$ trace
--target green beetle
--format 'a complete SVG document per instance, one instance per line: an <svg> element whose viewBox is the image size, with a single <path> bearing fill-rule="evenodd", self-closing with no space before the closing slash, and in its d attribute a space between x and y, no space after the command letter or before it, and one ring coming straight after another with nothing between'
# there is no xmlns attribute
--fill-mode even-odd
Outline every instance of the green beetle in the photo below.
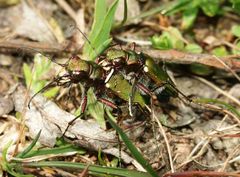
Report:
<svg viewBox="0 0 240 177"><path fill-rule="evenodd" d="M134 80L134 76L138 80L142 80L141 78L145 75L151 80L150 87L145 84L140 84L150 88L147 94L152 94L159 95L163 94L170 96L177 97L179 92L175 85L165 70L157 64L156 64L152 58L147 55L143 53L138 53L133 50L123 50L112 48L107 51L105 56L98 64L102 66L105 70L109 72L108 80L115 72L121 72L126 75L130 75L130 78L126 77L128 81ZM136 85L138 87L138 81ZM145 88L141 90L146 90L146 88Z"/></svg>

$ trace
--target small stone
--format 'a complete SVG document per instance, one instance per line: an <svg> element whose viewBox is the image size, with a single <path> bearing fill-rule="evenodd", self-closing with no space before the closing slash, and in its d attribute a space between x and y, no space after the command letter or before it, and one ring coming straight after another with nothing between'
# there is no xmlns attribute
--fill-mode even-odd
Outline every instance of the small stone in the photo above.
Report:
<svg viewBox="0 0 240 177"><path fill-rule="evenodd" d="M13 58L12 57L8 55L0 54L0 65L4 66L8 66L12 65L13 61Z"/></svg>
<svg viewBox="0 0 240 177"><path fill-rule="evenodd" d="M12 100L9 98L5 98L1 96L0 97L0 116L5 115L3 114L7 114L12 111L14 107L13 104Z"/></svg>

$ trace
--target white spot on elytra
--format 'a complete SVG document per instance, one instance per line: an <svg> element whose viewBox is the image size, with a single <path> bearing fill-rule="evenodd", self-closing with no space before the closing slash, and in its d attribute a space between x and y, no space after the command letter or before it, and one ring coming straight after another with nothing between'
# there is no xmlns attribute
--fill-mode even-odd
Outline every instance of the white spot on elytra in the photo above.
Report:
<svg viewBox="0 0 240 177"><path fill-rule="evenodd" d="M143 72L149 72L149 70L147 66L145 66L143 70L145 71Z"/></svg>
<svg viewBox="0 0 240 177"><path fill-rule="evenodd" d="M110 79L112 76L114 72L114 69L111 69L110 73L108 74L105 80L105 83L107 83Z"/></svg>

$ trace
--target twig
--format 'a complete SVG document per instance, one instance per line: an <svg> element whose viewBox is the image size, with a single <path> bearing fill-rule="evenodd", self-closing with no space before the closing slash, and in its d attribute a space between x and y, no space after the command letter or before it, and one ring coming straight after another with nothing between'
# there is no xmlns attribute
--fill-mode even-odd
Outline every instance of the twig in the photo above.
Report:
<svg viewBox="0 0 240 177"><path fill-rule="evenodd" d="M240 174L239 174L235 172L236 173L226 172L222 172L206 171L185 171L187 172L183 172L169 173L164 175L163 177L207 177L205 176L212 177L230 177L228 176L235 177L240 177Z"/></svg>
<svg viewBox="0 0 240 177"><path fill-rule="evenodd" d="M231 55L224 57L220 58L222 62L216 61L216 57L213 56L215 55L205 54L195 54L183 52L175 50L161 50L147 49L143 49L142 52L146 53L146 54L155 59L156 63L161 61L170 63L189 64L196 63L214 67L217 68L226 70L226 66L225 66L221 63L224 62L227 66L233 70L239 70L240 68L240 61L236 59L240 58L240 55Z"/></svg>
<svg viewBox="0 0 240 177"><path fill-rule="evenodd" d="M88 169L90 165L91 164L88 164L81 173L79 177L86 177L88 173Z"/></svg>
<svg viewBox="0 0 240 177"><path fill-rule="evenodd" d="M40 42L32 42L20 40L12 40L10 41L0 41L0 51L3 51L8 52L6 51L15 52L20 52L22 51L26 53L30 54L38 52L58 54L62 52L66 49L66 47L68 44L68 42L64 44L52 44Z"/></svg>
<svg viewBox="0 0 240 177"><path fill-rule="evenodd" d="M85 27L84 15L84 11L83 9L79 9L76 13L73 9L65 0L55 0L62 9L72 18L75 22L76 27L75 27L72 29L77 28L80 33L77 33L73 36L75 36L75 39L78 45L76 47L80 45L81 46L83 45L83 41L86 39L89 42L85 34L84 35ZM78 48L77 51L79 50Z"/></svg>
<svg viewBox="0 0 240 177"><path fill-rule="evenodd" d="M187 164L191 162L192 161L193 161L201 155L202 155L203 151L208 144L209 142L209 138L205 138L197 144L193 149L185 161L176 167L176 169L178 169ZM193 156L196 152L197 154L195 156ZM197 150L199 150L198 153L197 152Z"/></svg>
<svg viewBox="0 0 240 177"><path fill-rule="evenodd" d="M163 62L183 64L188 64L197 63L205 65L214 67L219 69L223 69L228 71L229 69L233 70L240 70L240 61L236 59L240 58L240 55L231 55L224 57L218 58L222 61L221 62L217 61L216 62L216 57L214 55L206 54L193 54L179 51L175 50L164 50L144 49L138 48L138 51L143 51L141 52L145 53L151 57L157 62ZM33 53L34 50L40 52L56 54L62 53L64 51L71 52L65 47L68 46L70 42L68 41L67 40L65 44L53 44L38 42L32 42L20 40L12 40L10 41L0 41L0 51L5 51L16 52L16 50L21 50L27 53ZM228 66L228 70L225 66L226 65ZM221 63L223 62L226 64L224 65Z"/></svg>
<svg viewBox="0 0 240 177"><path fill-rule="evenodd" d="M69 4L64 0L55 0L56 2L56 4L57 2L59 6L64 9L64 10L71 18L75 20L77 17L76 13L75 12Z"/></svg>

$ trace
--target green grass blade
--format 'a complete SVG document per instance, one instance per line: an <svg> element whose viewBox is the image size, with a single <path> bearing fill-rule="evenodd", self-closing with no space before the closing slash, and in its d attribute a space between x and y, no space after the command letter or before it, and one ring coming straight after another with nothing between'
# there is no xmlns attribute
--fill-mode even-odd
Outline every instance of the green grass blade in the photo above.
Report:
<svg viewBox="0 0 240 177"><path fill-rule="evenodd" d="M36 54L34 57L34 72L30 67L30 66L24 63L23 68L23 70L26 86L29 87L31 83L31 90L35 93L42 89L47 83L48 82L46 79L42 79L43 75L45 75L50 71L51 67L51 60L50 60L45 56L40 54ZM50 97L54 97L58 92L58 90L57 88L53 88L49 90L48 91L47 95Z"/></svg>
<svg viewBox="0 0 240 177"><path fill-rule="evenodd" d="M40 130L32 142L23 152L20 153L15 157L22 158L28 154L33 148L36 144L40 136L41 132L41 130Z"/></svg>
<svg viewBox="0 0 240 177"><path fill-rule="evenodd" d="M212 103L220 105L229 110L236 115L237 115L237 116L240 120L240 112L235 108L231 105L223 101L217 100L218 99L204 98L198 98L200 99L196 99L195 101L201 103L205 103L212 104Z"/></svg>
<svg viewBox="0 0 240 177"><path fill-rule="evenodd" d="M181 11L189 8L193 5L195 5L194 1L190 0L180 0L182 1L177 0L173 2L174 3L170 5L161 12L165 15L171 15Z"/></svg>
<svg viewBox="0 0 240 177"><path fill-rule="evenodd" d="M118 3L119 0L116 0L112 5L107 12L106 16L105 16L103 24L101 30L100 29L99 33L95 39L93 39L93 44L95 48L99 48L103 43L109 39L110 33L112 26L114 18L115 13ZM90 58L93 59L94 55L95 55L93 51L90 55Z"/></svg>
<svg viewBox="0 0 240 177"><path fill-rule="evenodd" d="M140 15L133 17L127 20L127 24L128 23L136 19L140 19L143 18L156 14L160 12L165 14L168 13L174 9L178 9L178 8L187 4L191 0L180 0L182 1L177 0L172 2L166 3L164 3L164 5L159 6L155 8L149 10L140 14Z"/></svg>
<svg viewBox="0 0 240 177"><path fill-rule="evenodd" d="M12 143L12 141L11 141L5 145L2 151L2 154L1 167L5 170L9 169L8 168L7 153L8 150Z"/></svg>
<svg viewBox="0 0 240 177"><path fill-rule="evenodd" d="M161 5L163 6L159 6L155 8L149 10L142 13L141 14L134 17L129 18L127 21L127 23L129 23L134 20L137 19L141 19L152 15L156 14L160 12L166 8L166 5Z"/></svg>
<svg viewBox="0 0 240 177"><path fill-rule="evenodd" d="M144 158L142 155L133 144L127 136L119 126L114 122L114 118L109 111L108 109L107 112L108 117L107 115L108 120L111 125L117 132L120 136L133 156L143 167L150 175L154 177L158 177L157 173L154 170L151 166Z"/></svg>
<svg viewBox="0 0 240 177"><path fill-rule="evenodd" d="M104 167L96 165L90 165L88 169L88 173L90 174L97 175L105 175L103 174L112 175L127 177L150 177L150 175L146 174L148 173L131 170L121 168L107 167L104 166ZM46 162L37 162L23 163L22 166L29 167L54 167L72 169L77 169L82 170L86 168L87 166L87 164L79 163L68 162L52 161L48 161Z"/></svg>
<svg viewBox="0 0 240 177"><path fill-rule="evenodd" d="M107 11L106 0L96 0L95 3L94 19L90 34L88 36L89 41L93 41L93 39L95 39L99 33L103 24L103 20L102 19L106 14ZM83 50L84 55L85 54L89 54L91 49L91 47L89 43L85 43Z"/></svg>
<svg viewBox="0 0 240 177"><path fill-rule="evenodd" d="M186 30L193 26L194 23L197 17L198 13L198 8L190 8L186 10L183 13L183 17L181 27L182 29Z"/></svg>
<svg viewBox="0 0 240 177"><path fill-rule="evenodd" d="M110 38L108 39L101 44L103 45L101 45L96 49L97 53L97 54L101 54L104 50L105 51L112 41L112 38ZM92 58L96 58L96 56L97 58L96 53L92 53L93 57L92 55Z"/></svg>
<svg viewBox="0 0 240 177"><path fill-rule="evenodd" d="M7 157L7 152L12 143L12 141L11 141L3 148L2 155L2 159L0 163L1 163L1 165L2 169L6 171L13 176L18 177L33 177L33 175L26 175L20 174L14 171L15 167L14 169L15 163L13 164L10 162L8 162Z"/></svg>
<svg viewBox="0 0 240 177"><path fill-rule="evenodd" d="M89 35L89 40L91 41L95 38L96 38L98 33L99 33L100 28L98 27L101 27L103 23L103 22L102 18L106 15L107 9L106 0L96 0L95 3L95 4L94 21L92 27L92 29Z"/></svg>
<svg viewBox="0 0 240 177"><path fill-rule="evenodd" d="M84 154L85 152L85 150L81 149L80 148L73 145L65 145L65 146L53 148L47 149L41 149L32 151L22 157L23 158L27 158L37 156L43 155L58 154L62 154L70 152L77 152L79 154Z"/></svg>
<svg viewBox="0 0 240 177"><path fill-rule="evenodd" d="M25 63L23 65L23 70L25 81L25 83L28 87L30 85L32 76L32 72L30 67Z"/></svg>
<svg viewBox="0 0 240 177"><path fill-rule="evenodd" d="M99 26L98 28L100 29L98 33L97 35L96 33L96 37L91 40L92 46L93 47L97 49L106 41L109 39L110 33L112 26L114 18L115 13L118 3L119 0L115 0L115 1L108 10L106 16L105 16L101 27ZM88 55L90 60L94 60L95 59L94 56L96 55L92 48L88 48L90 49L90 51L89 53L85 53L85 55Z"/></svg>

